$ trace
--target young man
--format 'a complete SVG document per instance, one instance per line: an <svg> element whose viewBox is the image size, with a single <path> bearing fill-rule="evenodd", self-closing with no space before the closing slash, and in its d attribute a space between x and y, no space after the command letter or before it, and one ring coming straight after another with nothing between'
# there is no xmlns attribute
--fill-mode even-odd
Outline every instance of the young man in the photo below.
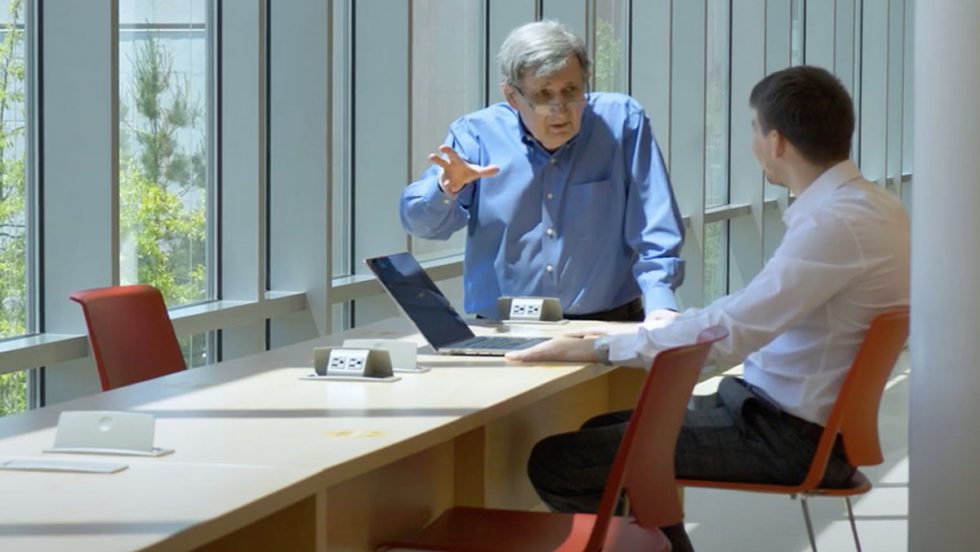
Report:
<svg viewBox="0 0 980 552"><path fill-rule="evenodd" d="M467 227L464 269L465 311L496 319L496 298L522 295L559 297L567 317L643 321L643 311L653 318L670 315L677 307L674 291L684 277L680 255L683 227L661 156L643 108L628 95L587 92L590 62L584 42L559 23L546 20L521 26L510 33L498 53L503 79L500 88L507 101L461 117L451 125L445 144L428 157L435 164L404 190L399 208L403 225L407 232L426 239L447 239L457 230Z"/></svg>
<svg viewBox="0 0 980 552"><path fill-rule="evenodd" d="M753 88L749 102L755 113L752 150L770 182L787 187L797 198L783 216L788 229L772 258L743 290L717 300L705 308L686 311L665 328L639 327L635 333L587 339L560 338L508 356L512 360L595 360L646 368L658 351L692 341L700 330L719 323L728 329L729 337L713 346L712 359L722 365L744 364L744 378L725 378L703 407L687 412L678 441L675 462L678 478L758 482L796 483L803 479L827 417L871 319L877 314L909 303L909 226L907 214L897 199L864 178L848 158L854 126L853 103L836 77L817 67L798 66L769 75ZM619 412L592 419L578 432L550 437L536 445L529 463L529 475L541 497L560 511L593 511L630 412ZM831 486L845 485L853 473L838 445L828 465L824 483ZM668 528L676 549L687 550L691 547L681 527Z"/></svg>

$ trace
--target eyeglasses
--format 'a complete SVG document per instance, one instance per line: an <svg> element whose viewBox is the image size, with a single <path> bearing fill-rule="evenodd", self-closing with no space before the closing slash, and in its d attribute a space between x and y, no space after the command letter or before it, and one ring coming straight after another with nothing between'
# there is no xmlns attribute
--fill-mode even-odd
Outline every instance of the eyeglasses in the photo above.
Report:
<svg viewBox="0 0 980 552"><path fill-rule="evenodd" d="M528 98L522 90L517 86L512 84L511 86L518 94L536 114L544 116L565 110L574 110L579 109L587 102L587 89L579 86L569 86L561 90L560 95L561 101L551 101L551 92L547 90L540 91L534 95L534 99Z"/></svg>

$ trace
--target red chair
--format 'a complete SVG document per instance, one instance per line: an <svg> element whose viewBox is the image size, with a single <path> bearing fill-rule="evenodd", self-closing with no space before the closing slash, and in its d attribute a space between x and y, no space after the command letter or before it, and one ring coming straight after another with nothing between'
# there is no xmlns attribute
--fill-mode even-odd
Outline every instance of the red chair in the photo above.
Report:
<svg viewBox="0 0 980 552"><path fill-rule="evenodd" d="M158 377L185 369L186 365L162 296L156 288L146 285L130 285L101 288L75 292L69 295L70 299L81 304L88 331L90 347L97 367L103 391Z"/></svg>
<svg viewBox="0 0 980 552"><path fill-rule="evenodd" d="M458 507L450 508L412 539L383 545L379 550L403 549L466 552L530 552L667 551L671 546L658 527L680 523L683 517L674 472L674 457L676 442L686 405L712 344L728 334L722 327L712 327L700 334L695 344L663 351L656 356L618 450L603 492L597 514L581 513L572 514L516 511ZM626 492L632 517L613 516L613 512L622 490Z"/></svg>
<svg viewBox="0 0 980 552"><path fill-rule="evenodd" d="M879 315L874 318L852 363L820 439L810 467L803 481L797 485L787 485L691 480L678 480L679 485L686 486L786 494L793 498L799 495L811 548L816 552L816 544L806 499L810 496L840 496L845 498L850 523L857 550L861 551L850 496L866 493L871 489L871 483L860 471L856 472L847 488L825 488L820 486L836 437L840 433L848 462L854 467L880 464L883 460L878 433L878 408L890 373L908 338L909 309L906 307Z"/></svg>

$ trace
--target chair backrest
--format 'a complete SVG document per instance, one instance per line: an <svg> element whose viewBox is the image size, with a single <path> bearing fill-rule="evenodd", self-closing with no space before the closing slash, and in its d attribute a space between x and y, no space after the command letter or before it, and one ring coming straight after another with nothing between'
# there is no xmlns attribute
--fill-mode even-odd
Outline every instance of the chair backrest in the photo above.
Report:
<svg viewBox="0 0 980 552"><path fill-rule="evenodd" d="M70 294L70 299L81 304L88 331L90 347L97 367L103 391L108 390L183 370L186 366L161 293L154 287L146 285L130 285L109 287L80 291Z"/></svg>
<svg viewBox="0 0 980 552"><path fill-rule="evenodd" d="M654 528L679 523L683 517L675 474L675 451L677 439L688 401L713 343L727 336L727 331L722 326L714 326L701 332L694 344L670 349L661 352L655 357L627 426L609 474L597 514L596 522L585 551L590 552L601 550L621 490L625 489L630 502L631 512L638 524L646 528Z"/></svg>
<svg viewBox="0 0 980 552"><path fill-rule="evenodd" d="M883 461L878 432L878 410L889 375L905 344L909 333L909 307L904 307L880 314L873 319L844 380L817 447L809 472L800 487L804 489L816 489L822 480L838 433L840 433L848 461L852 466L876 465Z"/></svg>

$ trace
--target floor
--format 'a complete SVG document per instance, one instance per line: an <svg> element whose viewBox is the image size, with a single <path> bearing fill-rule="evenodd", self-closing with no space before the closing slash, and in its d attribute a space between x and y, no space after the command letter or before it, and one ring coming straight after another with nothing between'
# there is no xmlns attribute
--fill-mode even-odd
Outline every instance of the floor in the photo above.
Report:
<svg viewBox="0 0 980 552"><path fill-rule="evenodd" d="M804 552L810 550L799 501L786 496L700 489L690 489L685 492L686 526L697 552L734 552L741 551ZM879 412L879 428L885 460L884 464L861 470L873 481L873 490L868 494L852 499L862 548L866 552L907 552L908 504L908 361L906 352L898 363L888 384ZM833 552L855 550L844 501L838 498L813 498L808 501L816 535L818 551ZM696 393L711 392L711 381L700 385Z"/></svg>

